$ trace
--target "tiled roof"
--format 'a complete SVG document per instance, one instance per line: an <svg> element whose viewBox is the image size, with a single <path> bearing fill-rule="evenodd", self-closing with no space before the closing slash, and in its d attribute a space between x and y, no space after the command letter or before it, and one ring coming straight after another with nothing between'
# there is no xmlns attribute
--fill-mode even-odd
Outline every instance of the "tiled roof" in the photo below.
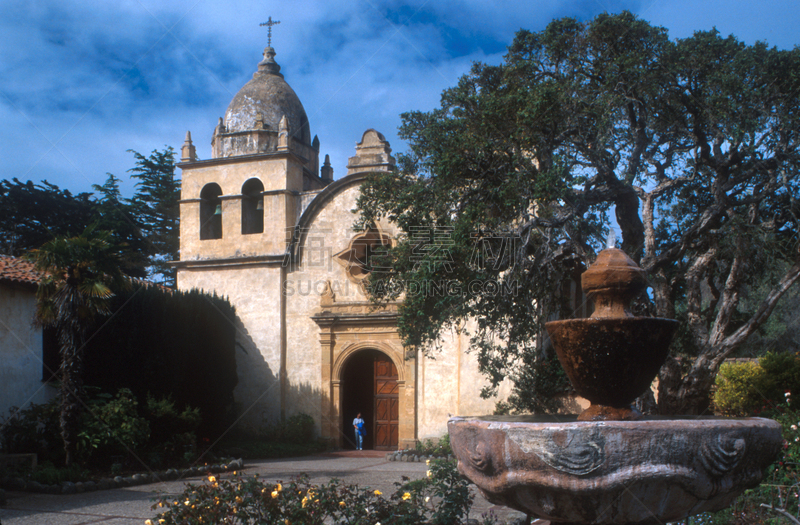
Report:
<svg viewBox="0 0 800 525"><path fill-rule="evenodd" d="M38 285L43 272L35 271L33 263L25 259L13 257L13 256L0 255L0 282L4 281L25 284ZM127 278L132 283L147 287L153 286L165 292L172 293L173 289L144 279L129 277Z"/></svg>
<svg viewBox="0 0 800 525"><path fill-rule="evenodd" d="M42 273L35 270L33 263L25 259L17 258L10 256L0 255L0 281L8 281L16 283L37 285L41 277Z"/></svg>

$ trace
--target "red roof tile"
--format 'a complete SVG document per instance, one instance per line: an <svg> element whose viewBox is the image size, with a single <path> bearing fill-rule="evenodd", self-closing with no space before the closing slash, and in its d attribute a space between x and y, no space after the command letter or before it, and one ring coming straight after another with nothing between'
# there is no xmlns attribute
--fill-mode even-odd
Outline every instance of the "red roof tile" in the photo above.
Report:
<svg viewBox="0 0 800 525"><path fill-rule="evenodd" d="M7 281L24 284L31 284L36 285L39 283L42 273L35 270L33 263L27 260L10 256L0 255L0 281Z"/></svg>
<svg viewBox="0 0 800 525"><path fill-rule="evenodd" d="M12 256L0 255L0 282L4 281L25 284L38 285L43 273L34 269L34 264L26 259L18 258ZM158 289L170 293L174 291L170 288L144 279L128 277L128 281L147 287L154 286Z"/></svg>

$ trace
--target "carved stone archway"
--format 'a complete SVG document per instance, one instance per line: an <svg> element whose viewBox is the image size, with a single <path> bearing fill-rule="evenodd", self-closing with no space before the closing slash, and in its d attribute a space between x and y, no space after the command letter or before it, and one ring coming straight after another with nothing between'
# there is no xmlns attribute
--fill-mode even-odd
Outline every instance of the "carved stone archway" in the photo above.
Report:
<svg viewBox="0 0 800 525"><path fill-rule="evenodd" d="M348 359L362 351L375 350L387 356L397 369L398 404L398 448L413 448L417 441L416 389L416 358L406 359L396 328L396 307L374 311L374 306L367 303L331 303L323 305L322 310L311 318L320 326L321 375L323 394L321 437L340 449L345 443L345 436L350 429L342 427L342 375Z"/></svg>

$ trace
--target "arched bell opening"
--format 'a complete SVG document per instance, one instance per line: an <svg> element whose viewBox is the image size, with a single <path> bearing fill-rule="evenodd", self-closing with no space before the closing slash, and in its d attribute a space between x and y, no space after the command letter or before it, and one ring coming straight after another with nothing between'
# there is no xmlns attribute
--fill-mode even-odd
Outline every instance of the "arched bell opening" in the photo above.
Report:
<svg viewBox="0 0 800 525"><path fill-rule="evenodd" d="M241 212L242 220L241 231L242 235L263 233L264 229L264 208L263 195L264 187L260 180L254 178L246 181L242 187Z"/></svg>
<svg viewBox="0 0 800 525"><path fill-rule="evenodd" d="M222 191L219 185L215 183L211 183L204 186L200 194L200 240L217 239L222 238L222 204L221 199Z"/></svg>

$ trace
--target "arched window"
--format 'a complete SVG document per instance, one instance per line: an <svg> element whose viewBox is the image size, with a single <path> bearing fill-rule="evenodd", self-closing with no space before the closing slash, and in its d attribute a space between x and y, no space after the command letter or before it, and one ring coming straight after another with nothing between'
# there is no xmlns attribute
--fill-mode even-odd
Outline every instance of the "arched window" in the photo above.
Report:
<svg viewBox="0 0 800 525"><path fill-rule="evenodd" d="M246 181L242 187L241 212L242 220L241 231L242 235L247 234L263 233L264 229L264 221L263 198L262 193L264 189L263 185L260 180L254 178Z"/></svg>
<svg viewBox="0 0 800 525"><path fill-rule="evenodd" d="M220 186L215 183L211 183L204 186L200 194L200 239L202 240L222 238L222 210L220 197L222 193Z"/></svg>

